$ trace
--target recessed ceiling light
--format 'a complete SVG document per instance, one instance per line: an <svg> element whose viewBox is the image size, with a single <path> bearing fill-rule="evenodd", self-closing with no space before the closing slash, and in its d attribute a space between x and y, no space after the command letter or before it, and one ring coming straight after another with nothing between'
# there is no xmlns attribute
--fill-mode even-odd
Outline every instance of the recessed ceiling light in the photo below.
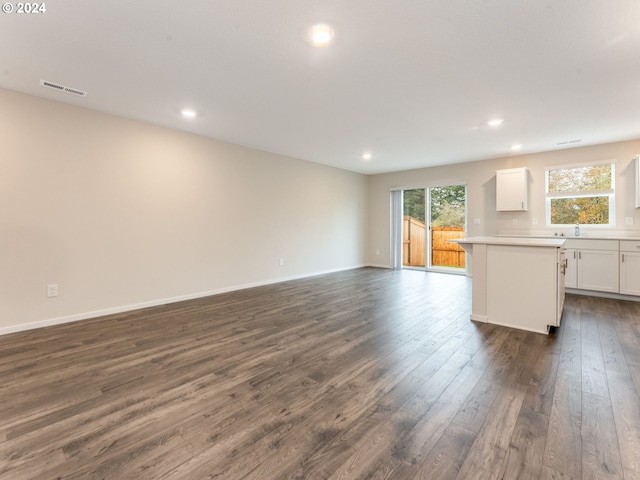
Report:
<svg viewBox="0 0 640 480"><path fill-rule="evenodd" d="M494 127L498 126L502 124L504 120L500 118L496 118L489 121L487 123L489 126Z"/></svg>
<svg viewBox="0 0 640 480"><path fill-rule="evenodd" d="M523 146L522 144L515 144L511 146L511 150L516 151L520 150L524 147Z"/></svg>
<svg viewBox="0 0 640 480"><path fill-rule="evenodd" d="M195 110L191 109L186 109L186 108L181 110L181 114L186 118L195 118L197 114L197 113Z"/></svg>
<svg viewBox="0 0 640 480"><path fill-rule="evenodd" d="M335 35L333 29L329 25L325 24L317 24L312 27L311 34L311 41L313 45L317 47L321 47L329 45L332 41Z"/></svg>
<svg viewBox="0 0 640 480"><path fill-rule="evenodd" d="M365 160L371 160L373 155L369 152L366 152L362 154L362 159Z"/></svg>

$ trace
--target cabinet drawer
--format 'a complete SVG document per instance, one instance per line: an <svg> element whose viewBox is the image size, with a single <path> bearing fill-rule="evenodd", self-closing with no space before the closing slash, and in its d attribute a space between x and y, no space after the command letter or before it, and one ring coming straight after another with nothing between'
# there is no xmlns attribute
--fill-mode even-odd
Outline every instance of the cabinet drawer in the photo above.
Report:
<svg viewBox="0 0 640 480"><path fill-rule="evenodd" d="M640 241L631 241L621 240L620 243L620 251L629 252L640 252Z"/></svg>
<svg viewBox="0 0 640 480"><path fill-rule="evenodd" d="M619 240L584 239L580 239L572 238L566 240L565 244L565 248L570 249L579 249L602 250L618 250L619 246Z"/></svg>

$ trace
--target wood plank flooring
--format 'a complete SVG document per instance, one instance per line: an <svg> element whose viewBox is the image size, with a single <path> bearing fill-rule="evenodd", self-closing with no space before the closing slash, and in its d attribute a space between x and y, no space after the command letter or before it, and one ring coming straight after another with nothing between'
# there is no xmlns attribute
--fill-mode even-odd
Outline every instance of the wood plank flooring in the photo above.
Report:
<svg viewBox="0 0 640 480"><path fill-rule="evenodd" d="M563 325L549 336L470 322L470 279L461 276L364 268L0 337L0 479L466 479L640 480L640 303L567 295Z"/></svg>

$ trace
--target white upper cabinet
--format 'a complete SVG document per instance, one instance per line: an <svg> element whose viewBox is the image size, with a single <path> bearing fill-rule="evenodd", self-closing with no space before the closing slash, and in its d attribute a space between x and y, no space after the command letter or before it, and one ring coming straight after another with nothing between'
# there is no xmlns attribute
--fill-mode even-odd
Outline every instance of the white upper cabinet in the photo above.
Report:
<svg viewBox="0 0 640 480"><path fill-rule="evenodd" d="M496 170L496 211L528 211L528 172L527 168L513 168L515 169Z"/></svg>

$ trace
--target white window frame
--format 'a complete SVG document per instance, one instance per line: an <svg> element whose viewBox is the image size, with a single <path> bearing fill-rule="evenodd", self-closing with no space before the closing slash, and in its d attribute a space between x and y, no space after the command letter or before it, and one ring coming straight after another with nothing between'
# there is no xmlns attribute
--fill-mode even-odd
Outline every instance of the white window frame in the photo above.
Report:
<svg viewBox="0 0 640 480"><path fill-rule="evenodd" d="M573 224L551 224L551 199L568 198L603 197L609 197L609 214L608 223L604 224L584 224L585 227L615 227L615 160L603 160L599 161L557 166L551 166L545 167L545 209L546 225L550 227L558 227L571 225ZM549 193L549 172L553 170L557 170L589 167L599 165L611 165L611 189L577 191L573 192Z"/></svg>

